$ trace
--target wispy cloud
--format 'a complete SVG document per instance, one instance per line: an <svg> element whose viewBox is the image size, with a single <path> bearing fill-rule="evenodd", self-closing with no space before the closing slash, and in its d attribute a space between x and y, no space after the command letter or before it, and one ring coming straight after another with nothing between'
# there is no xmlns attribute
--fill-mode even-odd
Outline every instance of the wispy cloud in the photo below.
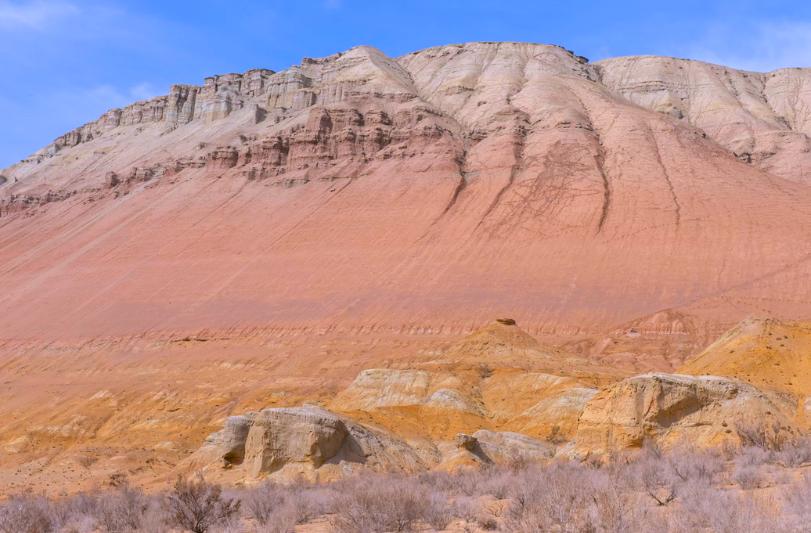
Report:
<svg viewBox="0 0 811 533"><path fill-rule="evenodd" d="M54 23L79 12L79 8L71 3L59 0L39 0L19 2L8 0L0 0L0 28L8 29L43 30Z"/></svg>
<svg viewBox="0 0 811 533"><path fill-rule="evenodd" d="M175 68L182 58L188 58L193 52L177 45L189 31L183 22L157 16L153 12L123 0L0 0L0 71L16 82L0 89L0 114L4 119L5 128L0 133L0 167L13 162L43 146L62 133L95 119L110 108L118 108L164 93L170 83L184 80L165 73Z"/></svg>
<svg viewBox="0 0 811 533"><path fill-rule="evenodd" d="M145 100L161 94L150 82L142 82L129 87L119 87L108 84L104 84L88 87L81 87L70 89L64 89L50 93L47 97L47 105L59 109L69 109L76 114L91 120L112 108L121 108L140 100Z"/></svg>
<svg viewBox="0 0 811 533"><path fill-rule="evenodd" d="M743 69L763 72L786 67L811 67L811 21L770 21L738 25L718 24L710 27L703 39L685 49L684 56Z"/></svg>

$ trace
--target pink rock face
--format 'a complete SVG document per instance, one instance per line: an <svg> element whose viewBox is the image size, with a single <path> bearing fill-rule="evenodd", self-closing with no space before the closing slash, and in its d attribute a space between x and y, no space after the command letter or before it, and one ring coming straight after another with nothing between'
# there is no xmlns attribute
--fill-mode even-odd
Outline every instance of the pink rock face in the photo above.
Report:
<svg viewBox="0 0 811 533"><path fill-rule="evenodd" d="M434 48L392 59L366 46L322 59L308 59L284 72L256 71L209 78L204 87L173 87L171 95L110 112L1 173L7 180L0 190L0 338L44 340L252 326L342 328L437 328L489 322L494 316L513 316L521 326L549 331L606 330L663 310L679 310L711 323L729 323L754 313L802 318L811 315L811 193L806 82L809 70L757 74L667 58L624 58L591 64L558 47L513 43L476 43Z"/></svg>

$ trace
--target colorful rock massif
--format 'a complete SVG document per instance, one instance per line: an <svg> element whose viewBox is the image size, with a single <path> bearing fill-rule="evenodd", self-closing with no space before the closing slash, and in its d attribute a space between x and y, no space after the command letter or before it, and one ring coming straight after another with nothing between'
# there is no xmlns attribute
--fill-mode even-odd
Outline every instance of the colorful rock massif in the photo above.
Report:
<svg viewBox="0 0 811 533"><path fill-rule="evenodd" d="M244 435L226 432L228 452L251 476L291 464L321 470L344 449L325 447L318 466L295 447L313 448L296 431L259 433L257 421L309 402L328 409L349 435L353 426L409 448L425 467L485 461L454 441L460 432L489 450L533 439L531 447L574 455L681 434L712 443L737 434L728 419L740 411L770 411L788 434L803 428L808 387L802 377L806 325L777 321L748 341L749 321L710 347L721 333L751 315L798 321L811 316L810 69L788 69L762 74L673 58L637 57L590 62L560 47L520 43L473 43L431 48L394 59L371 47L361 47L276 72L260 69L208 78L203 86L176 86L165 96L111 111L0 173L0 376L7 385L0 393L0 442L8 454L0 460L0 477L11 487L78 487L124 470L143 483L173 474L229 416L245 413ZM270 453L282 434L293 455Z"/></svg>

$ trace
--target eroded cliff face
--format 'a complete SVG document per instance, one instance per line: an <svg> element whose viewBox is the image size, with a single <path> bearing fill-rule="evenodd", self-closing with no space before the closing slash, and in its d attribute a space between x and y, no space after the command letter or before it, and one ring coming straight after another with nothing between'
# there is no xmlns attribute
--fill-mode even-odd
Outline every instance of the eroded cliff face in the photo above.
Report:
<svg viewBox="0 0 811 533"><path fill-rule="evenodd" d="M660 385L626 383L613 398L605 385L634 374L675 371L731 324L752 314L797 319L811 314L810 185L807 179L806 69L759 74L668 58L622 58L593 64L559 47L520 43L471 43L427 49L395 59L366 46L279 71L256 70L207 78L203 86L175 86L169 95L115 110L63 137L0 174L0 374L7 387L0 391L0 443L8 455L0 464L0 480L26 490L50 485L55 471L74 487L125 471L142 480L167 475L230 415L314 403L406 438L424 435L449 443L461 432L470 437L434 459L451 466L509 454L519 434L565 444L577 436L581 412L610 413L627 393L643 398ZM761 386L772 381L750 379L749 365L707 356L683 367L680 373L716 373ZM590 439L610 448L605 436L627 422L594 417ZM807 403L804 382L779 371L768 378ZM450 347L446 345L498 316L515 317L525 333L499 322ZM670 433L629 411L637 435L667 437ZM88 458L99 460L93 470L75 467Z"/></svg>
<svg viewBox="0 0 811 533"><path fill-rule="evenodd" d="M811 160L811 107L811 69L782 69L767 73L748 72L696 61L656 57L630 57L605 60L597 63L601 81L607 88L641 106L668 115L699 128L742 161L785 178L809 184L808 170Z"/></svg>
<svg viewBox="0 0 811 533"><path fill-rule="evenodd" d="M208 78L203 86L177 86L166 96L112 111L2 173L7 182L0 189L2 283L3 338L57 338L139 334L146 331L260 326L419 329L465 328L506 312L533 330L563 334L603 332L660 312L682 313L699 325L733 323L752 311L790 317L809 312L807 241L811 187L804 178L807 135L805 69L756 75L701 63L661 58L625 58L592 64L559 47L518 43L473 43L433 48L393 59L368 46L302 63L283 72L257 70Z"/></svg>

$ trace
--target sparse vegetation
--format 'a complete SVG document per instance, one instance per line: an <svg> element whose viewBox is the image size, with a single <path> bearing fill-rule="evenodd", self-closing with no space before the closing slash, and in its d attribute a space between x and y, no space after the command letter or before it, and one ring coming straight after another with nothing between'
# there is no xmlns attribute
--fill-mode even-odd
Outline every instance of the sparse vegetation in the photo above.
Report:
<svg viewBox="0 0 811 533"><path fill-rule="evenodd" d="M91 532L229 532L290 533L299 524L317 522L328 530L342 532L440 531L453 526L456 531L506 531L625 532L629 531L712 532L761 531L806 532L811 518L811 472L805 471L811 451L810 441L801 439L782 445L780 450L749 445L735 451L674 449L664 452L651 444L634 454L617 455L604 462L553 461L545 465L519 464L453 473L433 472L413 476L391 475L366 475L323 485L300 483L284 485L268 482L253 487L226 492L199 477L191 480L179 479L171 491L148 495L124 482L109 490L52 500L39 496L12 496L0 505L0 533Z"/></svg>
<svg viewBox="0 0 811 533"><path fill-rule="evenodd" d="M171 525L196 533L205 533L215 526L225 525L238 514L241 505L241 501L223 497L221 488L217 485L207 483L201 476L194 480L187 480L182 477L178 477L173 491L168 494L165 503Z"/></svg>

